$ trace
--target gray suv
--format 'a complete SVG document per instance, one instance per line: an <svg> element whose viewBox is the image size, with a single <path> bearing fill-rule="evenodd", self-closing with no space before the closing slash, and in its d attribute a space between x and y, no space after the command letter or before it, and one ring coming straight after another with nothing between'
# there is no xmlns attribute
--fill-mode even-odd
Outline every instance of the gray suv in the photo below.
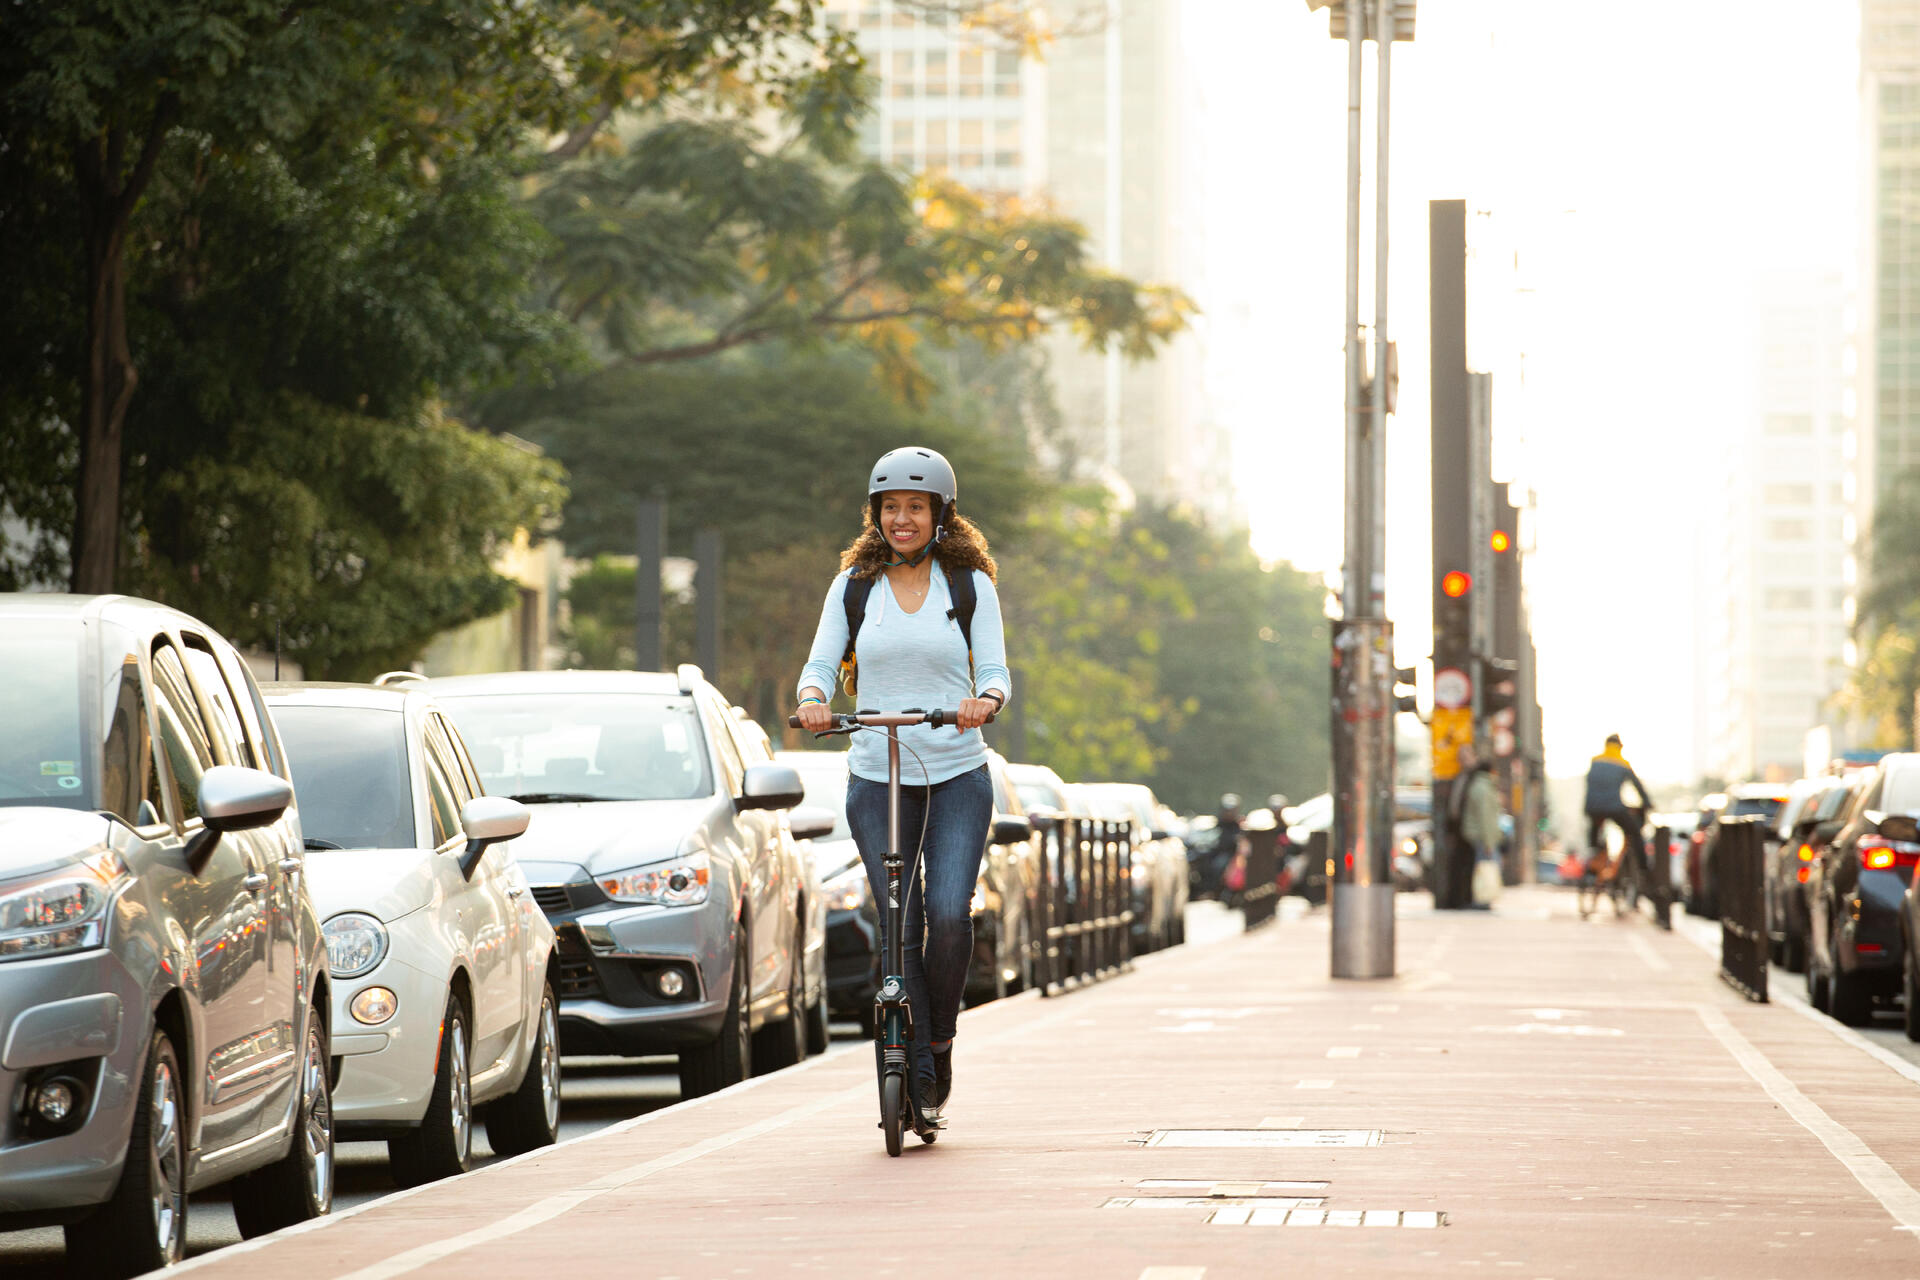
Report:
<svg viewBox="0 0 1920 1280"><path fill-rule="evenodd" d="M620 1056L678 1054L683 1096L711 1093L759 1071L798 1063L808 1052L808 1011L825 993L808 966L809 872L785 814L802 800L801 779L791 767L770 762L762 735L737 721L729 702L690 664L673 673L594 671L524 672L435 679L427 687L460 730L487 791L537 807L537 818L512 850L555 930L560 974L560 1037L564 1053Z"/></svg>
<svg viewBox="0 0 1920 1280"><path fill-rule="evenodd" d="M0 595L0 993L0 1230L62 1223L76 1275L131 1275L179 1261L185 1240L188 1193L234 1178L233 1207L243 1234L254 1235L328 1212L333 1166L326 951L302 878L303 844L286 761L254 682L236 651L207 627L172 609L122 597Z"/></svg>

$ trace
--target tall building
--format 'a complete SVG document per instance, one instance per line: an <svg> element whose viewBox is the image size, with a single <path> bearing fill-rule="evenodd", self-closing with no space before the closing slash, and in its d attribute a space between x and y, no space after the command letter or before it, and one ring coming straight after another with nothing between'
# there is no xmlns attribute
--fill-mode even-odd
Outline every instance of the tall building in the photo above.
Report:
<svg viewBox="0 0 1920 1280"><path fill-rule="evenodd" d="M1861 42L1863 227L1858 444L1863 525L1875 498L1895 476L1920 466L1920 0L1863 0Z"/></svg>
<svg viewBox="0 0 1920 1280"><path fill-rule="evenodd" d="M1094 260L1136 280L1175 284L1197 293L1196 216L1201 206L1199 174L1179 140L1194 122L1195 94L1176 0L1109 0L1110 19L1088 33L1060 38L1037 60L953 19L885 0L826 0L826 21L853 32L882 86L878 110L863 139L868 155L906 168L944 171L981 192L1044 202L1084 225ZM1154 359L1134 364L1117 353L1089 353L1069 334L1052 337L1047 348L1068 459L1135 497L1183 505L1219 524L1238 523L1230 479L1230 444L1205 400L1203 330L1177 338Z"/></svg>
<svg viewBox="0 0 1920 1280"><path fill-rule="evenodd" d="M1849 591L1843 574L1850 547L1852 488L1844 443L1851 428L1846 293L1838 275L1771 281L1756 314L1755 403L1722 469L1720 547L1710 561L1721 570L1700 642L1709 658L1708 772L1731 782L1746 779L1786 780L1801 775L1807 731L1834 721L1832 700L1845 678Z"/></svg>

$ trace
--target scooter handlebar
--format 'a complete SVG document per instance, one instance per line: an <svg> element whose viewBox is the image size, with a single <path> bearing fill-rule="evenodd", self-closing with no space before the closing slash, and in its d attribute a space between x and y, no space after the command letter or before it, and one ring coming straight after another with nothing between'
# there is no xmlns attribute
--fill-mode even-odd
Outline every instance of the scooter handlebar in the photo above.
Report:
<svg viewBox="0 0 1920 1280"><path fill-rule="evenodd" d="M898 713L884 713L865 711L850 713L833 713L832 720L835 729L901 727L923 724L936 728L957 724L958 709L939 709L926 711L915 709ZM790 715L786 720L790 728L803 728L798 715ZM989 714L986 723L992 723L996 715Z"/></svg>

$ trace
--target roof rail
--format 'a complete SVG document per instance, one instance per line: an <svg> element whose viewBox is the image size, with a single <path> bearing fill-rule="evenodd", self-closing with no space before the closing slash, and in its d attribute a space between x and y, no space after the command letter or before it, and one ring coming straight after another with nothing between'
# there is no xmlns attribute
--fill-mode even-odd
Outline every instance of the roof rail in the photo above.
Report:
<svg viewBox="0 0 1920 1280"><path fill-rule="evenodd" d="M676 670L679 686L679 691L683 694L691 694L698 683L704 679L704 673L698 665L690 663L682 663L677 666Z"/></svg>
<svg viewBox="0 0 1920 1280"><path fill-rule="evenodd" d="M387 687L427 682L428 677L418 672L407 670L392 670L374 677L370 683L376 686Z"/></svg>

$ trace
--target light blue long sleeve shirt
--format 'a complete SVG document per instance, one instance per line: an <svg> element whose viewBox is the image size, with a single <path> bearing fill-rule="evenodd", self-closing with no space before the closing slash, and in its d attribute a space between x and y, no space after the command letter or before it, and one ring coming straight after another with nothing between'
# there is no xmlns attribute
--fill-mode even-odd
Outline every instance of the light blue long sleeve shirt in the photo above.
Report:
<svg viewBox="0 0 1920 1280"><path fill-rule="evenodd" d="M956 620L948 616L953 604L945 572L936 565L924 603L912 613L902 608L883 572L873 585L857 640L858 706L875 711L954 709L963 698L997 692L1004 700L1011 697L1001 612L995 586L985 573L973 569L976 604L971 626L973 670L970 677L967 644ZM987 763L987 749L981 731L913 726L901 729L902 782L920 785L943 782ZM831 694L838 688L839 666L849 636L844 602L849 573L842 570L828 590L812 647L797 689L816 688ZM885 783L889 772L884 732L853 733L848 752L849 769L857 777Z"/></svg>

